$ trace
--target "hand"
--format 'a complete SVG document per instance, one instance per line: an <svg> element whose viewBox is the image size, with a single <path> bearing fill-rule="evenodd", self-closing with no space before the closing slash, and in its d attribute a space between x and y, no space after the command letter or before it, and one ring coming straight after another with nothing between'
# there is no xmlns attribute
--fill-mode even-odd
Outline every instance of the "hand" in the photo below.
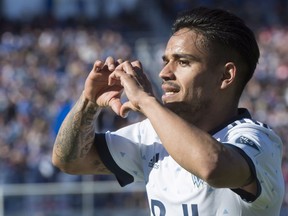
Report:
<svg viewBox="0 0 288 216"><path fill-rule="evenodd" d="M121 106L120 98L123 88L120 84L120 82L114 82L114 86L108 85L108 79L109 75L113 72L118 65L122 63L122 60L120 59L116 61L111 57L108 57L105 62L98 60L95 62L93 68L89 74L85 82L84 95L86 98L101 107L110 106L115 113L119 115Z"/></svg>
<svg viewBox="0 0 288 216"><path fill-rule="evenodd" d="M142 66L140 61L136 61L130 62L126 61L115 68L114 72L110 74L109 79L109 86L119 85L119 80L121 85L124 89L124 91L128 99L128 101L123 104L120 108L120 116L126 117L129 110L137 111L142 112L140 105L141 100L148 96L153 96L153 93L150 81L148 80L146 75L143 73Z"/></svg>

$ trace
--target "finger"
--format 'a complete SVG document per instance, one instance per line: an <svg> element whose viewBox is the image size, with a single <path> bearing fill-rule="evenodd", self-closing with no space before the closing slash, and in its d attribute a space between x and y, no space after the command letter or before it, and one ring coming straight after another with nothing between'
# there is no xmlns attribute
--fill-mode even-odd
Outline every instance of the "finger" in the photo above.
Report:
<svg viewBox="0 0 288 216"><path fill-rule="evenodd" d="M133 77L137 76L137 75L136 71L135 71L133 66L131 62L126 61L126 62L123 63L123 70L128 74L132 75Z"/></svg>
<svg viewBox="0 0 288 216"><path fill-rule="evenodd" d="M117 65L115 66L117 66L124 62L123 59L118 59L117 61Z"/></svg>
<svg viewBox="0 0 288 216"><path fill-rule="evenodd" d="M108 80L108 85L113 85L118 81L119 81L121 76L129 74L130 76L134 76L135 72L133 72L133 69L131 64L127 61L125 61L117 66L113 72L109 75ZM120 62L122 61L121 59Z"/></svg>
<svg viewBox="0 0 288 216"><path fill-rule="evenodd" d="M148 78L146 74L143 71L141 62L137 60L138 61L134 61L131 63L134 68L136 74L137 74L136 76L137 80L141 83L143 88L144 88L145 91L150 92L153 96L153 92L152 88L151 83Z"/></svg>
<svg viewBox="0 0 288 216"><path fill-rule="evenodd" d="M114 71L116 67L115 63L116 65L114 58L110 56L106 58L105 63L104 65L107 66L109 71Z"/></svg>
<svg viewBox="0 0 288 216"><path fill-rule="evenodd" d="M128 61L124 61L124 63L122 59L120 62L122 62L114 69L120 71L124 71L126 73L130 73L130 75L132 71L133 73L133 68L131 63Z"/></svg>
<svg viewBox="0 0 288 216"><path fill-rule="evenodd" d="M117 71L121 71L129 75L135 79L137 79L139 73L140 76L141 72L138 72L139 67L138 69L139 64L136 63L136 62L133 64L138 64L137 68L134 68L131 62L127 61L124 62L116 68Z"/></svg>
<svg viewBox="0 0 288 216"><path fill-rule="evenodd" d="M126 62L122 64L123 66L123 70L133 78L137 83L137 84L143 88L144 88L143 86L147 80L147 78L145 74L143 72L141 62L137 60L137 61L130 62Z"/></svg>
<svg viewBox="0 0 288 216"><path fill-rule="evenodd" d="M119 98L113 98L109 101L109 105L112 109L117 115L120 115L121 106L122 106L121 102Z"/></svg>
<svg viewBox="0 0 288 216"><path fill-rule="evenodd" d="M138 60L131 62L131 65L136 68L142 69L142 65L140 61Z"/></svg>
<svg viewBox="0 0 288 216"><path fill-rule="evenodd" d="M100 60L96 60L94 63L92 70L97 72L97 71L101 70L99 69L102 68L104 65L104 63Z"/></svg>
<svg viewBox="0 0 288 216"><path fill-rule="evenodd" d="M123 72L122 73L124 72L120 70L119 70L117 66L116 69L109 75L108 80L108 85L112 86L113 85L114 85L121 80L120 79L119 73Z"/></svg>
<svg viewBox="0 0 288 216"><path fill-rule="evenodd" d="M115 62L114 67L114 69L113 68L112 66L111 69L112 69L115 70L118 66L124 62L123 59L119 59Z"/></svg>
<svg viewBox="0 0 288 216"><path fill-rule="evenodd" d="M137 77L139 77L141 79L145 78L143 79L147 80L147 77L143 71L141 62L137 60L138 61L133 61L131 64L133 67Z"/></svg>
<svg viewBox="0 0 288 216"><path fill-rule="evenodd" d="M124 62L116 67L114 71L109 75L108 80L108 85L113 85L121 80L121 86L122 84L123 79L126 80L133 80L133 82L138 82L136 83L140 86L142 86L140 80L144 80L142 78L143 74L141 69L139 68L135 68L136 69L135 71L134 69L131 62L127 61ZM140 63L135 62L134 64L139 66L136 67L141 67ZM140 72L136 71L136 70L140 70L138 71Z"/></svg>
<svg viewBox="0 0 288 216"><path fill-rule="evenodd" d="M125 73L132 75L132 77L136 78L139 82L139 80L143 80L143 76L146 79L145 73L144 75L142 68L142 65L140 61L136 60L137 61L129 62L128 61L123 63L122 65L121 63L122 68L121 69L125 71Z"/></svg>
<svg viewBox="0 0 288 216"><path fill-rule="evenodd" d="M123 118L127 118L129 113L131 110L136 111L138 110L132 105L133 104L129 101L128 101L123 104L122 105L120 109L120 116Z"/></svg>

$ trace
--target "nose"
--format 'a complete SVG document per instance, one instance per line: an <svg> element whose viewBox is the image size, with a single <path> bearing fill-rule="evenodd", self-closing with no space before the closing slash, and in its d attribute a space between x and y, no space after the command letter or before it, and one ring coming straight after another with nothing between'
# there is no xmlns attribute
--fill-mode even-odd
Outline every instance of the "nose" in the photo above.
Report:
<svg viewBox="0 0 288 216"><path fill-rule="evenodd" d="M170 64L169 66L169 63L165 65L161 71L160 70L159 76L161 79L166 81L167 80L174 80L176 78L171 66Z"/></svg>

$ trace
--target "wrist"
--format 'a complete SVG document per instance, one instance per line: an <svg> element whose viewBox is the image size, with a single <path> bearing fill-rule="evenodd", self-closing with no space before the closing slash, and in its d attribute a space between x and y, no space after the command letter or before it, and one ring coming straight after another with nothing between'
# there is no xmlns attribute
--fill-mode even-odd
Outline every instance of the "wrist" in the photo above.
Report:
<svg viewBox="0 0 288 216"><path fill-rule="evenodd" d="M90 99L85 95L85 91L83 91L81 95L79 100L80 104L81 110L84 111L88 112L92 114L97 112L99 110L99 106L95 102Z"/></svg>
<svg viewBox="0 0 288 216"><path fill-rule="evenodd" d="M89 100L90 102L95 104L96 105L97 105L95 101L97 101L94 99L96 98L92 96L88 93L89 91L90 90L86 91L88 90L85 91L85 88L82 92L81 98L82 97L85 99Z"/></svg>
<svg viewBox="0 0 288 216"><path fill-rule="evenodd" d="M159 101L153 96L149 96L147 97L143 97L143 99L141 99L141 101L138 105L142 113L146 116L147 116L147 115L151 110L153 113L154 108L153 107L160 105Z"/></svg>

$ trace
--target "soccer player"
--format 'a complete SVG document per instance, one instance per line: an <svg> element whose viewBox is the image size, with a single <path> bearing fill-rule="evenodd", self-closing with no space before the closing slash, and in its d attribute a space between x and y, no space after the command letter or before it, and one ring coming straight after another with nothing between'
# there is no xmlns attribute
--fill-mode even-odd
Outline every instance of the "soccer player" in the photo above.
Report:
<svg viewBox="0 0 288 216"><path fill-rule="evenodd" d="M220 9L197 8L183 13L177 18L173 26L173 33L168 42L163 57L164 66L159 75L162 80L163 97L161 103L153 95L150 83L145 74L139 61L121 61L109 57L104 61L97 60L86 80L83 93L64 121L55 141L53 152L53 164L65 172L72 174L114 174L122 186L138 181L145 181L151 215L172 216L213 216L217 215L246 216L275 216L279 214L284 192L284 183L281 171L282 142L269 126L253 119L247 109L238 107L240 97L245 86L252 76L259 58L259 50L253 33L239 17ZM112 132L108 131L104 134L95 134L94 122L98 119L96 114L99 109L109 106L119 115L125 117L129 110L140 112L147 118L142 121ZM124 89L129 101L122 104L119 96Z"/></svg>

